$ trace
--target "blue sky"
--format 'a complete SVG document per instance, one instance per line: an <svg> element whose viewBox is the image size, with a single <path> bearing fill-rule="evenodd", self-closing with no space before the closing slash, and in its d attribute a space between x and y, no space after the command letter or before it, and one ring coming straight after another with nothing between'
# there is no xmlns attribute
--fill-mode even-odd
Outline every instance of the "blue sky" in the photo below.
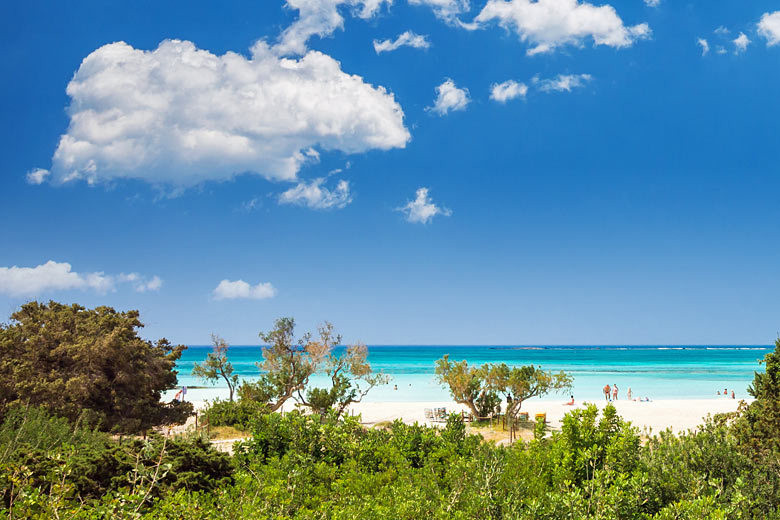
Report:
<svg viewBox="0 0 780 520"><path fill-rule="evenodd" d="M0 315L4 318L32 298L140 309L148 337L165 336L178 343L205 344L213 331L235 344L250 344L280 316L294 316L303 331L329 319L348 339L377 344L768 344L780 328L780 205L776 202L780 186L780 12L775 1L621 2L589 4L575 0L291 0L245 2L5 2L0 8L0 185L3 238L0 250ZM373 41L393 40L412 30L418 45L377 53ZM492 86L514 80L513 99L492 100Z"/></svg>

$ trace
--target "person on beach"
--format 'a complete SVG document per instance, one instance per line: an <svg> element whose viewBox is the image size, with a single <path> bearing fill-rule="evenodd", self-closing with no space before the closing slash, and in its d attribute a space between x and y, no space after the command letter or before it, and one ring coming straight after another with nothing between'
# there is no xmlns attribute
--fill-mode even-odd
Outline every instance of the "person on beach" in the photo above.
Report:
<svg viewBox="0 0 780 520"><path fill-rule="evenodd" d="M735 393L733 389L731 393L731 398L734 399L735 399Z"/></svg>
<svg viewBox="0 0 780 520"><path fill-rule="evenodd" d="M628 387L627 392L627 397L629 401L632 400L632 392L631 387Z"/></svg>
<svg viewBox="0 0 780 520"><path fill-rule="evenodd" d="M573 406L575 401L574 397L575 396L571 395L571 400L568 402L563 404L566 406Z"/></svg>
<svg viewBox="0 0 780 520"><path fill-rule="evenodd" d="M605 395L605 400L610 403L611 388L609 384L607 384L603 389L604 397Z"/></svg>
<svg viewBox="0 0 780 520"><path fill-rule="evenodd" d="M615 385L613 385L612 396L613 394L613 400L616 401L618 400L618 395L619 389L618 391L618 387L615 383Z"/></svg>

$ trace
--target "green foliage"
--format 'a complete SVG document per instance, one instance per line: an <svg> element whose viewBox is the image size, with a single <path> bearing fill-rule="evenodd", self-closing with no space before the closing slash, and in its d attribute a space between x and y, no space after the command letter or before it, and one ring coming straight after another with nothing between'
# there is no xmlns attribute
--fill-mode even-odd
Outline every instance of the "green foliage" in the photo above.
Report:
<svg viewBox="0 0 780 520"><path fill-rule="evenodd" d="M76 305L67 306L53 301L46 304L31 301L12 314L10 325L0 326L0 416L12 404L40 406L71 421L84 420L103 429L125 432L139 432L156 425L182 421L191 411L191 404L175 403L167 405L160 402L162 392L175 387L177 380L174 366L185 346L172 346L165 338L154 343L138 338L137 331L142 325L137 311L118 312L108 306L89 309Z"/></svg>
<svg viewBox="0 0 780 520"><path fill-rule="evenodd" d="M232 485L234 468L228 456L215 450L200 437L168 439L155 435L146 441L132 438L120 442L105 433L89 430L35 408L13 408L0 426L0 498L5 507L11 508L19 518L40 516L45 519L59 514L49 510L54 507L66 510L75 503L93 504L104 497L114 494L132 494L135 505L142 506L150 500L179 490L196 491L214 491L217 487Z"/></svg>
<svg viewBox="0 0 780 520"><path fill-rule="evenodd" d="M253 420L257 417L268 412L267 406L256 401L242 398L237 401L226 401L216 400L202 413L210 426L230 426L243 431L248 431L251 427Z"/></svg>
<svg viewBox="0 0 780 520"><path fill-rule="evenodd" d="M504 363L498 364L485 364L479 367L469 366L466 361L452 362L447 354L441 359L436 361L435 373L438 383L448 387L453 398L457 402L467 406L476 417L484 417L489 414L482 414L493 399L490 394L503 395L507 400L506 415L514 419L519 414L523 401L530 398L543 396L551 393L570 389L573 381L572 377L564 372L553 373L534 366L510 367ZM479 400L482 404L482 408L477 404Z"/></svg>
<svg viewBox="0 0 780 520"><path fill-rule="evenodd" d="M744 408L741 415L735 425L741 443L754 459L776 458L780 450L780 337L775 342L775 350L766 355L762 363L765 367L765 372L755 372L753 384L749 387L748 392L756 399L751 404Z"/></svg>
<svg viewBox="0 0 780 520"><path fill-rule="evenodd" d="M313 388L308 390L305 399L301 399L302 403L321 415L327 414L330 410L340 417L350 404L360 402L373 387L389 382L389 377L380 372L375 374L367 360L368 350L364 344L350 345L340 356L330 353L325 361L325 373L331 378L331 388ZM320 331L322 336L331 337L332 325L328 323ZM340 343L341 338L337 335L335 343Z"/></svg>
<svg viewBox="0 0 780 520"><path fill-rule="evenodd" d="M236 445L232 459L215 451L203 437L118 439L34 407L10 406L0 427L0 514L10 518L143 519L351 519L560 519L768 519L780 520L780 477L774 409L778 397L780 341L775 352L766 358L766 373L757 374L752 390L757 400L733 416L710 418L696 430L676 435L668 430L646 439L610 405L600 411L593 405L568 411L559 431L550 432L542 421L537 422L533 441L500 447L468 433L461 416L452 414L444 427L437 428L397 421L382 428L367 428L354 417L341 417L332 395L324 396L321 413L269 413L263 395L275 395L274 378L241 385L238 402L216 401L206 412L211 423L240 425L252 435ZM452 377L454 392L488 408L500 389L512 388L520 396L566 384L568 376L548 373L531 366L513 370L499 364L475 368L445 359L436 365L440 377ZM305 337L300 351L316 357L328 351ZM298 362L279 366L293 369Z"/></svg>
<svg viewBox="0 0 780 520"><path fill-rule="evenodd" d="M492 391L481 392L475 401L476 408L478 413L478 417L488 417L500 414L502 399L496 392Z"/></svg>

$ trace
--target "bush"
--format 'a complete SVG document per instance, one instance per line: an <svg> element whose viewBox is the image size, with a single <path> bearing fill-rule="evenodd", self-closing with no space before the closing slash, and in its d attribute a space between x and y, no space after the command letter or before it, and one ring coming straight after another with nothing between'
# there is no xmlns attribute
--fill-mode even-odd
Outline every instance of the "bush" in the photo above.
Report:
<svg viewBox="0 0 780 520"><path fill-rule="evenodd" d="M230 426L242 431L249 431L255 418L268 412L267 406L251 400L240 399L237 401L229 401L215 400L203 413L210 426Z"/></svg>

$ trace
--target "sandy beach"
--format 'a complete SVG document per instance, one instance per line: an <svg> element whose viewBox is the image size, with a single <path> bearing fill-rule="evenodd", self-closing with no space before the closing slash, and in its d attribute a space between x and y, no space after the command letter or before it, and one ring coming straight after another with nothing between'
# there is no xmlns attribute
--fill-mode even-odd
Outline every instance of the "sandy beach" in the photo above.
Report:
<svg viewBox="0 0 780 520"><path fill-rule="evenodd" d="M717 399L663 400L644 402L619 400L613 403L622 417L641 429L657 432L670 428L675 432L680 432L695 428L703 422L704 417L720 413L732 412L736 410L740 401L722 398ZM430 402L364 402L353 405L349 410L350 414L361 415L362 422L368 425L399 419L408 423L422 423L431 424L425 417L425 409L445 407L448 412L468 411L466 407L451 401L432 401ZM549 425L554 429L560 428L564 414L574 408L584 407L585 402L579 401L573 406L566 406L564 400L536 400L525 402L522 409L532 417L537 413L546 413ZM198 410L206 406L206 402L193 402ZM283 409L288 412L294 408L294 403L288 403ZM594 403L601 409L607 404L603 401Z"/></svg>

